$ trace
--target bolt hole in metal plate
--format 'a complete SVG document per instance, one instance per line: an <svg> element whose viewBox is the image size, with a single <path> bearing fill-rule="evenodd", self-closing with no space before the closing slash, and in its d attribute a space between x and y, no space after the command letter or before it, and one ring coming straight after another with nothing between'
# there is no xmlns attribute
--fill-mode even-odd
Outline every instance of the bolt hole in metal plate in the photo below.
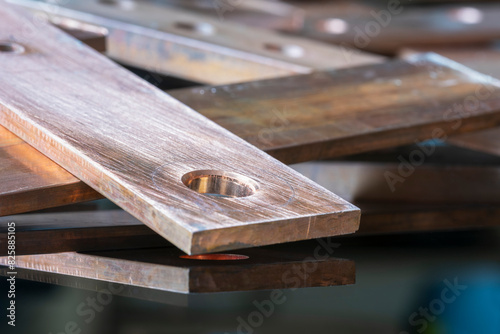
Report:
<svg viewBox="0 0 500 334"><path fill-rule="evenodd" d="M172 158L170 162L156 168L152 175L152 179L154 186L168 197L173 199L178 196L166 192L172 180L179 180L181 185L187 189L189 193L183 192L183 200L188 200L191 204L196 206L199 214L203 216L208 213L212 215L221 213L237 217L247 212L252 208L261 212L278 208L286 208L295 198L295 189L287 180L272 172L257 168L251 171L247 170L240 170L228 172L218 168L217 164L189 159L176 159ZM217 224L224 224L225 218L220 217ZM182 210L178 206L176 211Z"/></svg>
<svg viewBox="0 0 500 334"><path fill-rule="evenodd" d="M229 261L242 260L249 259L249 257L245 255L231 254L201 254L199 255L182 255L179 257L183 259L198 260L202 260L207 261L205 260L216 261Z"/></svg>
<svg viewBox="0 0 500 334"><path fill-rule="evenodd" d="M0 53L15 54L21 54L25 52L25 48L21 45L16 43L8 42L0 42Z"/></svg>
<svg viewBox="0 0 500 334"><path fill-rule="evenodd" d="M249 178L239 174L213 170L198 170L183 175L182 182L189 188L202 194L211 196L222 197L245 197L253 195L259 188L258 183Z"/></svg>

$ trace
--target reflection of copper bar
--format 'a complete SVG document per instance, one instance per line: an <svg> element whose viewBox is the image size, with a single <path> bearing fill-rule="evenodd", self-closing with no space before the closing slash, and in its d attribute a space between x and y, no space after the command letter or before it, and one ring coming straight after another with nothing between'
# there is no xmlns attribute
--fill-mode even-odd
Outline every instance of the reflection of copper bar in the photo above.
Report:
<svg viewBox="0 0 500 334"><path fill-rule="evenodd" d="M42 271L16 268L16 278L19 279L43 283L95 292L107 293L114 289L114 295L121 296L171 305L181 307L185 307L189 306L190 300L193 295L175 293L168 291L162 291L155 289L144 288L132 285L120 285L113 283L94 279L84 278ZM7 273L10 271L7 267L0 266L0 276L11 276Z"/></svg>
<svg viewBox="0 0 500 334"><path fill-rule="evenodd" d="M241 260L223 261L197 260L179 258L183 253L174 247L136 250L105 251L82 254L73 252L53 254L16 256L16 267L84 278L152 289L184 293L197 293L278 289L343 285L355 283L355 266L353 261L328 257L328 249L322 249L322 243L309 242L297 246L292 250L284 246L241 250L237 253L249 257ZM0 257L0 265L7 265L7 257ZM321 258L314 258L316 253L321 253ZM305 273L297 274L297 269L303 271L305 267ZM300 275L298 281L292 278ZM316 248L322 251L315 253Z"/></svg>

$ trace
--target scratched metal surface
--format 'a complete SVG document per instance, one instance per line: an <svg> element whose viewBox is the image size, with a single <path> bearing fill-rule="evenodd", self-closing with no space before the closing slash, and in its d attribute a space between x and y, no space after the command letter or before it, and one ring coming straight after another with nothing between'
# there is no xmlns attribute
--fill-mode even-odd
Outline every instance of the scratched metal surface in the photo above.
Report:
<svg viewBox="0 0 500 334"><path fill-rule="evenodd" d="M321 187L147 83L49 25L39 25L35 34L23 34L23 28L30 20L19 11L3 7L0 39L24 47L25 53L0 52L1 62L0 123L102 194L129 212L184 251L190 253L201 253L356 232L359 224L359 209ZM225 198L204 195L187 187L181 179L200 169L212 181L227 180L253 194L249 196Z"/></svg>

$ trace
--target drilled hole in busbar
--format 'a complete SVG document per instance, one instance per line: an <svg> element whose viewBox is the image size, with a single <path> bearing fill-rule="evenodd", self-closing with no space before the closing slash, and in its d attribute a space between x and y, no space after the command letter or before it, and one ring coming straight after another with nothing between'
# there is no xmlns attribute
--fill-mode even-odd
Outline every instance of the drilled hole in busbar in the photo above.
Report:
<svg viewBox="0 0 500 334"><path fill-rule="evenodd" d="M244 260L249 258L248 256L235 254L203 254L199 255L183 255L179 257L183 259L200 260L224 261Z"/></svg>
<svg viewBox="0 0 500 334"><path fill-rule="evenodd" d="M124 10L131 10L135 9L136 4L135 1L131 0L99 0L98 2L101 4L110 6L114 6Z"/></svg>
<svg viewBox="0 0 500 334"><path fill-rule="evenodd" d="M212 170L197 170L183 175L182 181L188 188L204 195L227 198L241 197L245 197L253 195L260 188L257 182L245 176L235 173Z"/></svg>
<svg viewBox="0 0 500 334"><path fill-rule="evenodd" d="M264 49L271 52L280 53L288 57L293 58L300 58L304 56L305 52L303 48L297 45L282 45L271 43L268 43L264 44Z"/></svg>
<svg viewBox="0 0 500 334"><path fill-rule="evenodd" d="M215 31L215 30L214 26L208 23L197 23L181 22L177 22L173 25L176 29L183 30L188 32L195 33L203 35L212 35Z"/></svg>
<svg viewBox="0 0 500 334"><path fill-rule="evenodd" d="M16 43L8 42L0 42L0 53L20 54L25 52L25 48L21 45Z"/></svg>

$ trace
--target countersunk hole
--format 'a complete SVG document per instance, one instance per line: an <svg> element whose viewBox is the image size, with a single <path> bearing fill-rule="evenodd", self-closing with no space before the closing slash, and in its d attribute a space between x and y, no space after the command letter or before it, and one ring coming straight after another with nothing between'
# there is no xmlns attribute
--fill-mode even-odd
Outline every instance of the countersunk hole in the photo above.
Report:
<svg viewBox="0 0 500 334"><path fill-rule="evenodd" d="M208 23L197 23L181 22L177 22L174 24L174 28L187 31L200 34L203 35L212 35L215 31L215 30L214 26Z"/></svg>
<svg viewBox="0 0 500 334"><path fill-rule="evenodd" d="M0 42L0 53L20 54L25 52L25 48L22 45L14 43L8 42Z"/></svg>
<svg viewBox="0 0 500 334"><path fill-rule="evenodd" d="M119 9L127 10L131 10L135 9L136 3L135 5L135 1L131 0L99 0L98 2L101 4L111 6L115 6L121 8Z"/></svg>
<svg viewBox="0 0 500 334"><path fill-rule="evenodd" d="M235 254L203 254L199 255L183 255L179 257L184 259L201 260L210 260L216 261L237 260L244 260L249 258L248 256Z"/></svg>
<svg viewBox="0 0 500 334"><path fill-rule="evenodd" d="M303 48L297 45L281 45L270 43L266 43L265 45L264 43L264 48L269 51L277 53L280 53L288 57L295 58L299 58L303 57L305 52Z"/></svg>
<svg viewBox="0 0 500 334"><path fill-rule="evenodd" d="M483 19L483 14L479 9L472 7L462 7L460 8L451 10L449 14L452 18L453 19L464 24L466 24L471 25L480 23Z"/></svg>
<svg viewBox="0 0 500 334"><path fill-rule="evenodd" d="M259 185L253 180L240 174L214 170L197 170L183 175L181 180L187 187L202 194L220 197L245 197L253 195L259 188Z"/></svg>
<svg viewBox="0 0 500 334"><path fill-rule="evenodd" d="M337 18L331 18L329 19L321 20L317 22L316 27L318 31L327 33L332 34L343 34L347 32L349 27L349 25L345 20Z"/></svg>

